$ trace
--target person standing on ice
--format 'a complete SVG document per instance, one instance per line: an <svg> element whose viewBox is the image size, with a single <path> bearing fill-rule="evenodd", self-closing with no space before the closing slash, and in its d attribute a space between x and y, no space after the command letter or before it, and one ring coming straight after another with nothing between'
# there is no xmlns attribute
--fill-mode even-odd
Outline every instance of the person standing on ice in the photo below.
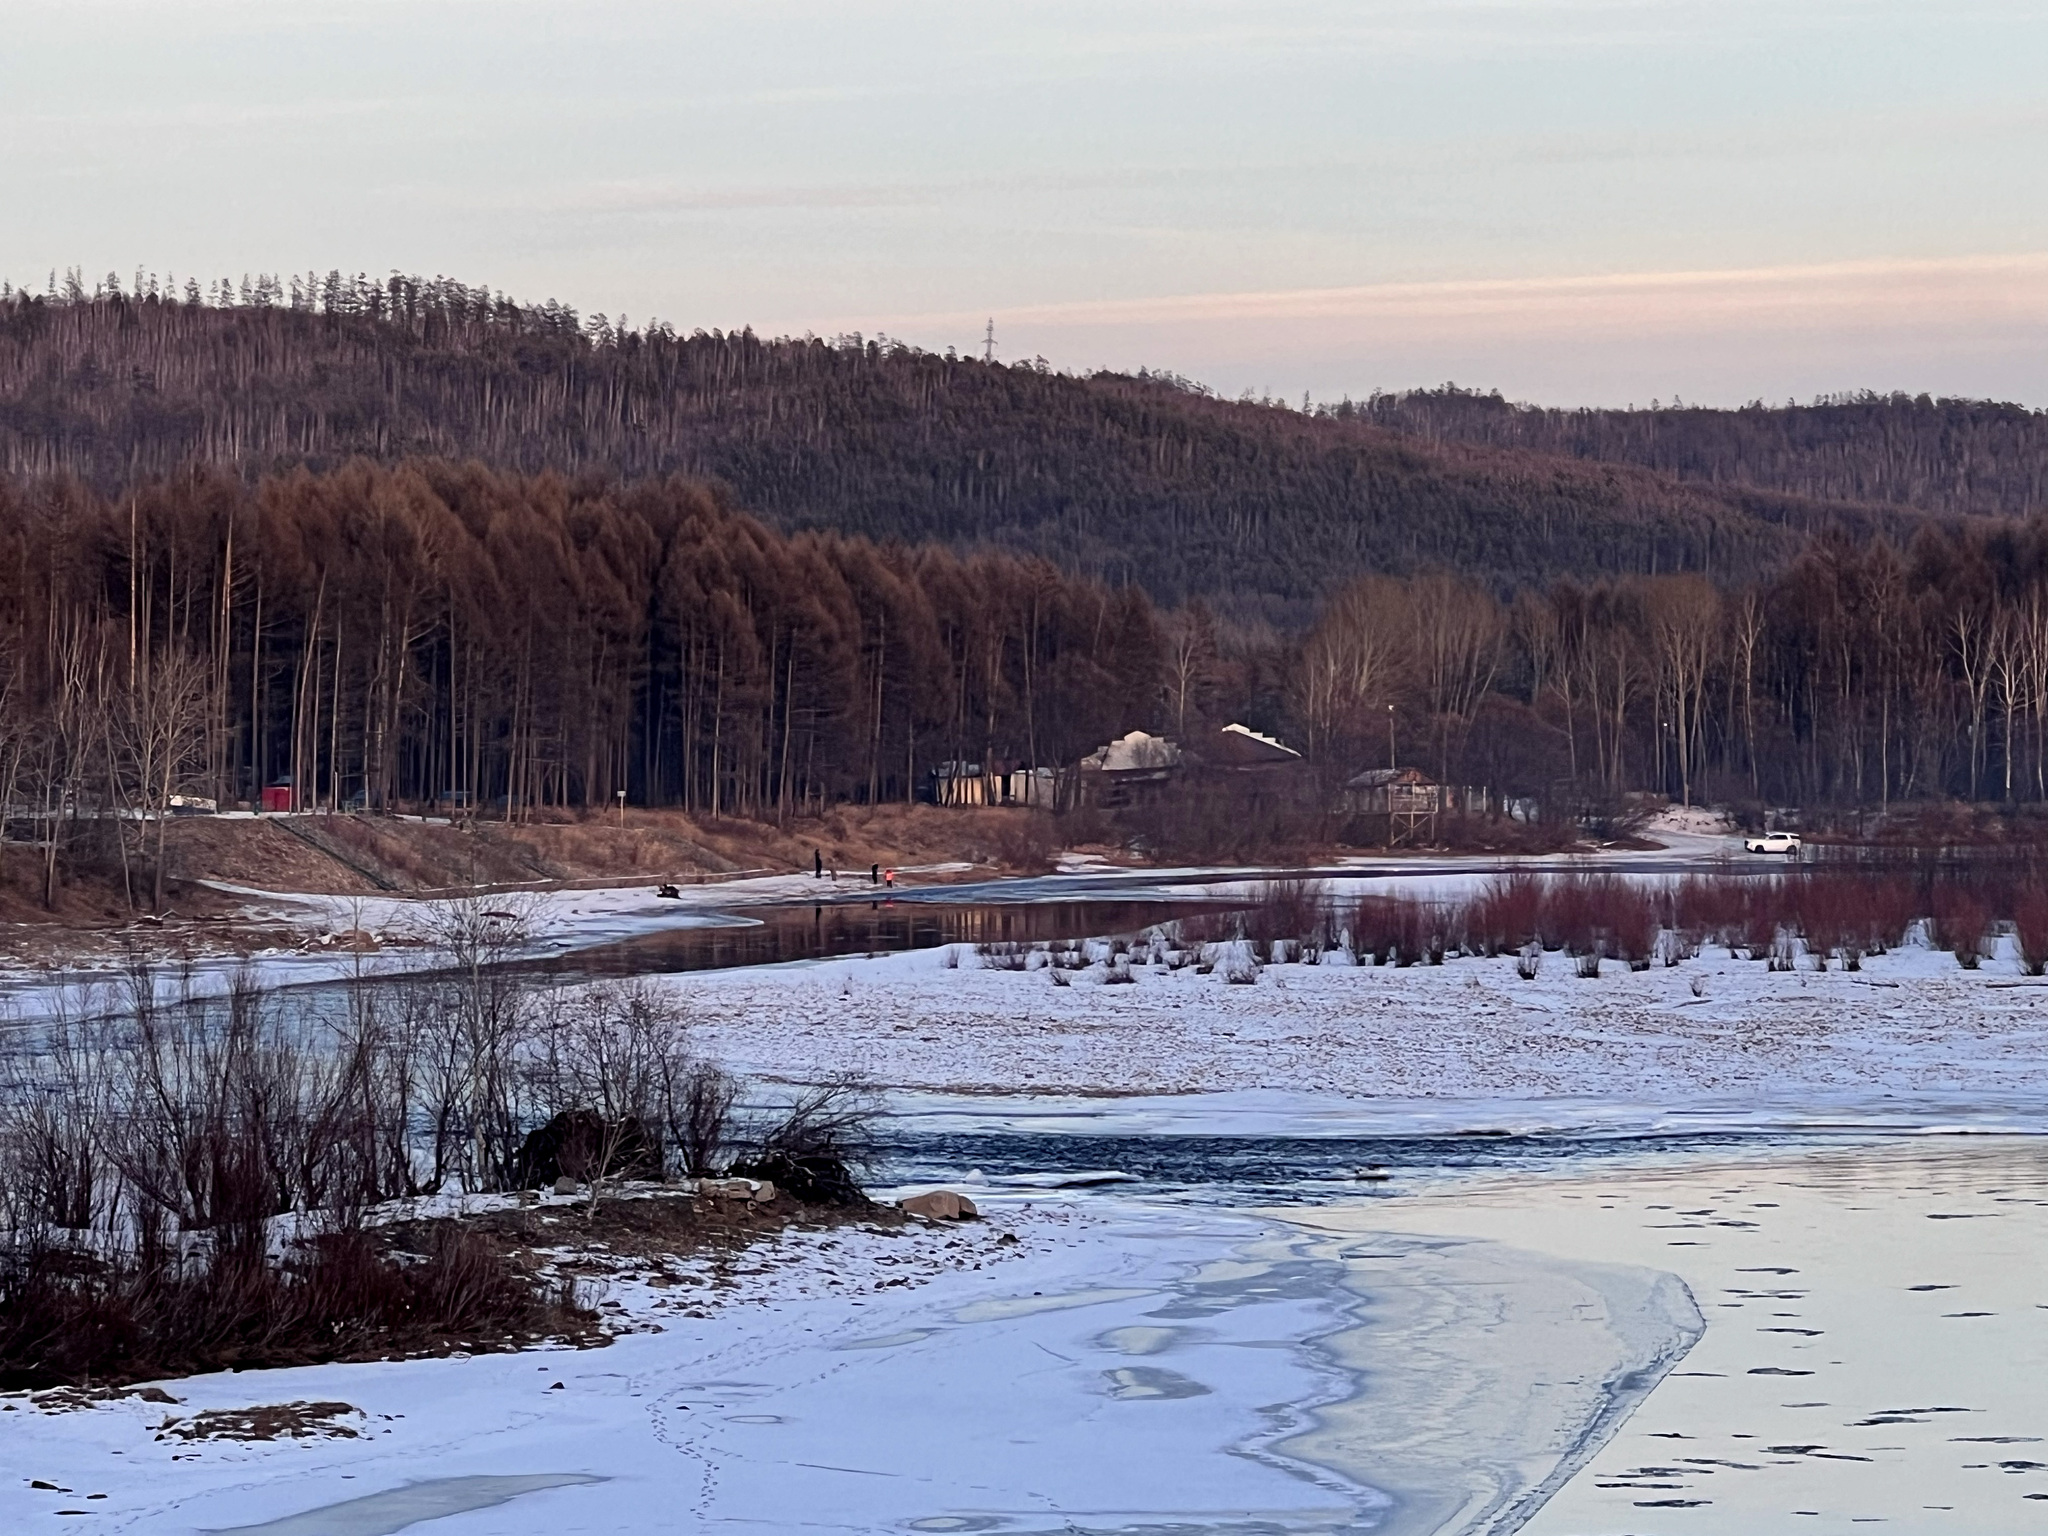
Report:
<svg viewBox="0 0 2048 1536"><path fill-rule="evenodd" d="M814 879L823 879L822 852L814 847Z"/></svg>
<svg viewBox="0 0 2048 1536"><path fill-rule="evenodd" d="M871 864L870 877L871 886L880 884L880 866L878 864Z"/></svg>

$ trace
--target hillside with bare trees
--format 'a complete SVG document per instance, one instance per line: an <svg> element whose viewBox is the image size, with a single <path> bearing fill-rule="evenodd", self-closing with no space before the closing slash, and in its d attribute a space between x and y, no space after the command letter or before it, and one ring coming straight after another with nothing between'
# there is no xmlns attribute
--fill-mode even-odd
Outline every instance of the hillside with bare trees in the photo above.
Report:
<svg viewBox="0 0 2048 1536"><path fill-rule="evenodd" d="M1953 798L2018 806L2048 801L2048 524L2039 515L1957 518L1689 486L1661 472L1422 439L1371 424L1400 403L1318 413L1214 398L1171 379L1066 377L855 340L784 342L639 329L448 285L332 281L0 298L0 725L0 875L54 912L69 874L89 869L133 906L163 906L169 820L188 798L372 813L407 808L517 824L635 806L790 827L842 807L912 804L961 763L1053 769L1064 807L1081 758L1132 729L1199 745L1229 723L1276 735L1303 754L1284 790L1251 792L1226 775L1093 834L1203 857L1375 835L1348 820L1341 785L1362 767L1402 761L1558 818L1601 821L1633 791L1741 804L1876 807ZM2031 429L2017 417L1986 461L2018 473ZM2025 494L1984 491L1993 509L2021 510Z"/></svg>
<svg viewBox="0 0 2048 1536"><path fill-rule="evenodd" d="M1234 613L1298 625L1333 584L1353 575L1453 568L1503 587L1555 577L1698 571L1740 580L1780 567L1821 526L1903 530L1909 513L1743 485L1693 485L1652 469L1434 439L1356 413L1221 399L1171 377L1057 374L1040 363L993 364L918 351L877 337L764 341L749 332L688 334L550 305L531 306L447 280L345 278L337 273L178 289L149 277L0 296L0 473L75 477L105 492L197 463L253 474L418 456L474 460L500 470L641 478L678 474L731 487L732 500L773 525L1023 553L1114 584L1137 583L1168 606L1202 595Z"/></svg>
<svg viewBox="0 0 2048 1536"><path fill-rule="evenodd" d="M2025 516L2048 507L2048 412L1994 401L1854 393L1801 405L1752 403L1735 411L1654 401L1647 409L1559 409L1510 403L1497 394L1447 388L1380 395L1338 407L1336 414L1436 444L1460 444L1648 468L1690 484L1749 487L1817 500L1897 505L1945 515Z"/></svg>

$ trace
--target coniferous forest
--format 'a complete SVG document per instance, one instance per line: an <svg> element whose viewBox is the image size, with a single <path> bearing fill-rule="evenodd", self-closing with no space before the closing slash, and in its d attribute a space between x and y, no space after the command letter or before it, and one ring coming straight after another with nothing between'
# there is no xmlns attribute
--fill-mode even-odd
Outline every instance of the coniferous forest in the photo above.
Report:
<svg viewBox="0 0 2048 1536"><path fill-rule="evenodd" d="M2020 802L2048 799L2048 524L2040 519L2042 418L2010 407L1876 400L1742 412L1540 413L1450 391L1310 410L1216 398L1172 378L1067 376L856 339L783 341L638 328L444 282L295 279L173 288L147 278L0 302L0 801L57 816L165 808L175 794L244 801L287 779L303 804L378 807L450 802L504 815L629 802L759 817L913 797L949 761L1066 767L1111 737L1140 727L1192 740L1236 720L1299 746L1326 787L1391 755L1464 783L1561 804L1645 789L1679 798L1870 806L1943 797Z"/></svg>

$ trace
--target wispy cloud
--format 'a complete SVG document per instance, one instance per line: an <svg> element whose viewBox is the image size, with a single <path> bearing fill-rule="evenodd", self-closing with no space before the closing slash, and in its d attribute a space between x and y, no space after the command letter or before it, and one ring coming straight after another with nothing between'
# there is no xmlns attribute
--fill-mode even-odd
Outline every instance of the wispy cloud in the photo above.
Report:
<svg viewBox="0 0 2048 1536"><path fill-rule="evenodd" d="M383 119L402 112L425 114L443 110L439 104L424 98L362 98L319 98L289 101L192 100L161 105L109 106L91 110L55 112L0 112L0 130L81 129L139 132L258 128L294 124Z"/></svg>
<svg viewBox="0 0 2048 1536"><path fill-rule="evenodd" d="M1486 332L1531 335L1592 330L1646 332L1714 326L1803 328L1861 322L1918 323L2040 318L2048 309L2048 252L1914 259L1884 258L1726 269L1602 273L1177 295L995 308L997 322L1063 329L1368 322L1408 331L1430 328L1451 336ZM896 329L973 323L975 316L963 312L870 317L865 325Z"/></svg>
<svg viewBox="0 0 2048 1536"><path fill-rule="evenodd" d="M569 215L655 216L694 212L809 209L834 209L922 205L938 200L943 191L911 184L832 185L772 184L715 187L691 186L664 179L618 179L497 196L448 198L439 187L420 188L421 194L474 210Z"/></svg>

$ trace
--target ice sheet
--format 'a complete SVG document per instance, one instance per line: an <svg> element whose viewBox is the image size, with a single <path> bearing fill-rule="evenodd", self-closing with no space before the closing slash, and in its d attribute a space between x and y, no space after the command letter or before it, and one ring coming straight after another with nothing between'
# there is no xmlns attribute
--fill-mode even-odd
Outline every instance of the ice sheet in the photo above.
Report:
<svg viewBox="0 0 2048 1536"><path fill-rule="evenodd" d="M1896 1141L1864 1148L1488 1183L1291 1217L1325 1230L1457 1237L1514 1245L1572 1261L1669 1269L1687 1282L1708 1322L1701 1341L1606 1446L1527 1523L1525 1536L1568 1536L1625 1531L1644 1536L1745 1536L1787 1530L1841 1536L1871 1528L1993 1536L2040 1531L2048 1495L2048 1221L2048 1149L2035 1140Z"/></svg>

